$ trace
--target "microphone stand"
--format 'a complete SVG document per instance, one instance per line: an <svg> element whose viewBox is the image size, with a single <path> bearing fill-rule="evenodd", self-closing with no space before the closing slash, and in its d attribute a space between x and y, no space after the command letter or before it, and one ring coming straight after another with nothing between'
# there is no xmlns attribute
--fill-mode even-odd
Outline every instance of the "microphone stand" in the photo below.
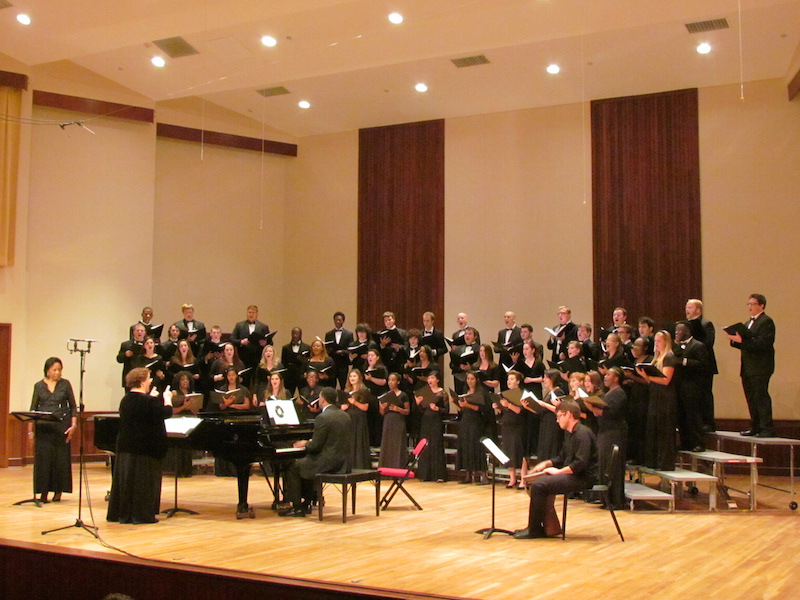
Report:
<svg viewBox="0 0 800 600"><path fill-rule="evenodd" d="M86 354L91 353L91 343L98 340L84 339L69 339L67 346L68 350L71 354L76 352L80 354L80 369L78 415L79 457L79 495L78 516L73 524L41 532L42 535L75 527L81 528L96 538L98 538L97 527L86 525L81 518L82 512L82 494L85 471L85 454L83 430L84 420L84 384L85 364ZM87 345L83 348L79 346L84 343Z"/></svg>

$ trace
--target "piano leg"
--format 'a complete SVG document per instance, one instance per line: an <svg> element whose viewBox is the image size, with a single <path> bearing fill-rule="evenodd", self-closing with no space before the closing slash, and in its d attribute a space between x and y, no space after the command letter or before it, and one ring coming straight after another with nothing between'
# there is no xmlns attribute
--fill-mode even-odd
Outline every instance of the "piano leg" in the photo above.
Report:
<svg viewBox="0 0 800 600"><path fill-rule="evenodd" d="M235 464L237 475L238 501L236 515L236 519L251 518L255 518L254 509L248 505L249 478L250 474L250 462L243 462L237 461Z"/></svg>

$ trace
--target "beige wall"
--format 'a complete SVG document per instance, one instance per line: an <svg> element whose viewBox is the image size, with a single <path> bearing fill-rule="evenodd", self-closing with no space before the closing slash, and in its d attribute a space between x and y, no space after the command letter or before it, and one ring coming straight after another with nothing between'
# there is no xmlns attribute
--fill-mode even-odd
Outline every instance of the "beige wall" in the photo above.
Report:
<svg viewBox="0 0 800 600"><path fill-rule="evenodd" d="M342 309L355 326L357 270L357 131L300 139L297 159L205 146L201 159L199 145L155 138L153 125L106 119L91 123L96 135L77 129L35 126L26 130L31 143L24 151L23 199L20 208L18 265L0 272L0 319L14 323L12 388L13 408L23 408L46 355L63 355L70 379L77 380L77 358L64 356L66 337L96 337L102 340L89 359L87 386L93 411L114 407L119 396L116 350L144 304L154 304L157 322L177 320L181 302L193 301L199 319L229 330L252 301L260 305L263 319L280 332L276 343L286 343L290 326L302 325L308 339L330 328L332 311ZM571 105L446 120L446 168L445 313L439 323L451 333L456 312L464 309L486 337L493 338L508 308L533 325L540 340L543 326L554 324L556 306L569 303L577 320L591 319L592 309L591 217L588 106ZM782 81L748 83L745 102L739 101L737 85L700 91L701 160L705 298L708 316L719 325L743 318L747 293L757 290L766 294L778 327L778 370L773 387L777 418L800 418L791 367L800 357L788 334L793 328L792 299L796 291L796 254L791 248L798 221L796 197L800 159L798 103L788 103ZM746 414L738 380L738 355L720 342L718 349L722 371L717 387L719 416L742 417ZM41 77L52 91L76 92L50 73ZM192 108L169 106L171 116L191 126ZM112 89L105 98L99 81L90 87L102 99L117 101L125 94ZM37 108L35 116L67 120L68 114ZM223 131L224 114L214 114L213 121ZM231 132L246 133L242 123L233 123Z"/></svg>

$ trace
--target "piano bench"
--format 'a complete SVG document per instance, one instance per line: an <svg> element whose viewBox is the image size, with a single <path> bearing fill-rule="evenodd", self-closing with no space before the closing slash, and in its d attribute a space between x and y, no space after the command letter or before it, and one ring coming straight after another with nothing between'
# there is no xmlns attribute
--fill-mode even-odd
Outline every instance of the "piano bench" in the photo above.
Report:
<svg viewBox="0 0 800 600"><path fill-rule="evenodd" d="M342 494L342 522L346 524L347 516L347 502L348 488L352 486L352 515L356 510L356 487L358 482L373 481L375 486L375 500L376 516L380 516L380 474L377 470L365 469L355 469L349 473L317 473L316 478L316 485L318 505L318 520L323 521L323 487L328 484L340 485Z"/></svg>

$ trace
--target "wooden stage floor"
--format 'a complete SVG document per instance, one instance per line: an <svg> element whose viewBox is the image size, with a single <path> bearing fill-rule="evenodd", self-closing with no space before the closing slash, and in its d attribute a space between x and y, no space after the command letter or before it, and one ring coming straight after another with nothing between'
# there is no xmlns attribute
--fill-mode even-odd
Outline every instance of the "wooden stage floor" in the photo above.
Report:
<svg viewBox="0 0 800 600"><path fill-rule="evenodd" d="M795 562L800 551L800 512L788 510L789 495L760 487L758 512L722 509L717 514L708 512L705 494L680 505L686 510L671 514L662 509L617 513L626 541L620 542L608 512L576 500L570 503L567 540L515 540L498 533L487 541L473 531L490 525L490 487L410 481L409 489L425 509L418 512L400 495L380 517L374 515L374 490L369 484L360 486L358 513L342 525L340 493L328 489L325 520L278 517L271 509L267 485L253 475L249 497L256 510L256 519L235 520L236 479L199 475L179 481L179 505L198 511L198 515L179 514L153 525L136 526L106 523L104 495L110 484L110 470L100 462L87 465L89 489L99 533L107 543L139 557L175 564L189 564L462 597L500 600L525 598L562 599L576 593L581 599L694 598L756 599L796 597L800 576ZM78 513L77 466L75 470L76 491L57 504L12 506L13 502L31 497L32 467L0 469L0 538L112 553L86 532L76 527L42 536L40 531L74 523ZM497 488L497 527L513 529L525 526L528 501L526 493ZM172 506L173 480L164 477L161 508ZM85 499L82 517L88 525L93 520ZM785 487L786 480L762 478L762 482ZM740 490L744 487L743 477L730 478Z"/></svg>

